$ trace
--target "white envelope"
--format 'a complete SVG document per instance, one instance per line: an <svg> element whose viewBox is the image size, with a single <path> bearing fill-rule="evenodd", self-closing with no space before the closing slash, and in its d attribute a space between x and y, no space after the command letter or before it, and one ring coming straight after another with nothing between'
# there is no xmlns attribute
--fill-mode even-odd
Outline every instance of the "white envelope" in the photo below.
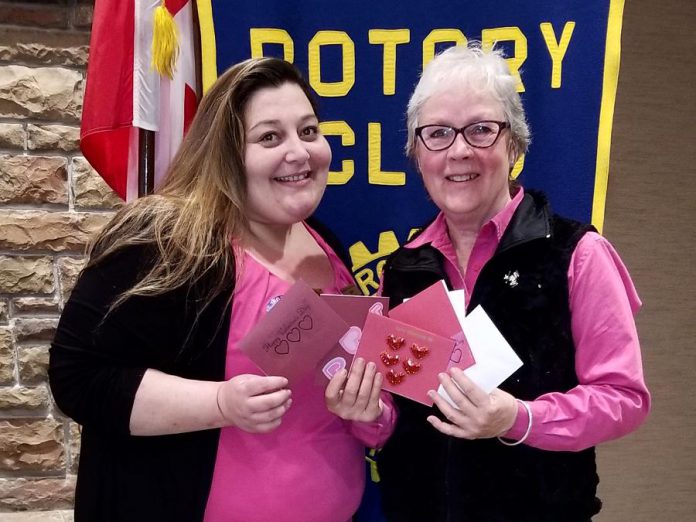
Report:
<svg viewBox="0 0 696 522"><path fill-rule="evenodd" d="M465 310L463 306L463 291L450 292L453 304L472 353L476 362L473 366L463 370L464 374L488 394L497 387L518 369L523 363L481 306L477 306L470 314L464 316ZM456 407L447 393L441 385L437 392ZM462 292L461 296L456 292Z"/></svg>

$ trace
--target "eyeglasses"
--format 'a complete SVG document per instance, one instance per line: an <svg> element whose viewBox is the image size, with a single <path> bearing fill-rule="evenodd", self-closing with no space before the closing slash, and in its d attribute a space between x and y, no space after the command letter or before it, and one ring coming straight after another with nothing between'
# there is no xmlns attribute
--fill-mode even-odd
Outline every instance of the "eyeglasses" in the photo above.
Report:
<svg viewBox="0 0 696 522"><path fill-rule="evenodd" d="M466 142L471 146L477 148L488 148L495 144L503 130L510 127L509 122L493 121L481 121L472 123L461 128L456 128L443 125L427 125L416 128L415 133L420 139L426 148L431 151L441 151L447 149L452 146L458 134L462 134Z"/></svg>

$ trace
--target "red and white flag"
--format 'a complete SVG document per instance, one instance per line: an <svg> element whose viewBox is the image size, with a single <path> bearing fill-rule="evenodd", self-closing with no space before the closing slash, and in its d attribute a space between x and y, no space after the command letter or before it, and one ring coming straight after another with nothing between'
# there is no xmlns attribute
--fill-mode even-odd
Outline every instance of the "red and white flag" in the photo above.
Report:
<svg viewBox="0 0 696 522"><path fill-rule="evenodd" d="M151 66L151 51L154 11L160 4L160 0L97 0L95 4L81 130L81 149L85 157L115 192L125 200L135 199L138 195L138 129L155 130L155 188L160 182L188 127L197 107L198 99L196 75L195 36L193 9L193 0L167 0L165 5L173 17L178 29L179 54L172 79L160 76Z"/></svg>

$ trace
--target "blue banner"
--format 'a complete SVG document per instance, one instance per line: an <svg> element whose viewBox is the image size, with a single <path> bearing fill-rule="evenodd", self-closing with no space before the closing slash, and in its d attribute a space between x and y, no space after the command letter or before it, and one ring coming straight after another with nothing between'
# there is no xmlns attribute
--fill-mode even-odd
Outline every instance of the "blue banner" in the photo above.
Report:
<svg viewBox="0 0 696 522"><path fill-rule="evenodd" d="M333 160L326 194L317 216L335 231L350 252L357 281L366 294L376 291L383 258L406 240L413 229L433 216L436 210L428 200L416 169L405 157L406 128L405 113L407 102L424 64L445 47L473 40L503 48L513 73L519 75L518 88L526 108L532 133L530 151L516 166L514 173L525 187L544 189L557 212L602 227L608 170L610 136L618 70L623 0L540 0L532 2L509 0L474 2L460 0L417 2L398 0L325 2L320 0L245 2L199 0L204 88L210 85L221 71L246 58L263 55L281 57L296 64L309 80L319 101L322 129L332 146Z"/></svg>

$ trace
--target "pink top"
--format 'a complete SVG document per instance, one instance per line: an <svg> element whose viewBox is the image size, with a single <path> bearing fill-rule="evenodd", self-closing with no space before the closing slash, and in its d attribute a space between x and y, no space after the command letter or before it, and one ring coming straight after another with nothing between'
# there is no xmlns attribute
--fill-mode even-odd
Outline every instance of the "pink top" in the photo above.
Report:
<svg viewBox="0 0 696 522"><path fill-rule="evenodd" d="M376 447L382 444L391 433L395 422L395 412L389 394L383 393L384 409L381 417L374 423L345 422L327 410L324 400L324 389L315 384L312 375L293 389L293 404L284 416L280 427L270 433L254 434L232 427L222 428L212 483L205 514L205 522L245 521L304 522L348 521L357 509L363 493L365 476L364 446ZM263 374L257 366L236 348L237 344L262 317L273 300L287 291L291 284L275 276L246 253L238 265L240 273L233 302L226 363L226 379L242 374ZM350 274L327 244L308 227L321 247L325 250L334 269L335 277L332 286L323 290L335 294L353 282Z"/></svg>
<svg viewBox="0 0 696 522"><path fill-rule="evenodd" d="M579 385L565 393L548 393L526 403L532 410L533 424L525 444L541 449L578 451L605 441L620 437L636 429L644 420L650 410L650 395L644 382L639 342L633 316L641 308L641 302L626 268L610 243L597 233L589 232L582 237L573 253L568 271L569 295L572 333L576 349L575 364ZM445 269L454 289L464 289L467 296L471 294L481 269L492 257L513 215L524 196L521 188L511 202L479 231L464 276L459 270L455 249L449 238L447 223L442 212L431 225L408 246L414 248L429 242L446 256ZM526 409L519 405L516 419L512 428L505 434L505 438L520 439L529 425Z"/></svg>

